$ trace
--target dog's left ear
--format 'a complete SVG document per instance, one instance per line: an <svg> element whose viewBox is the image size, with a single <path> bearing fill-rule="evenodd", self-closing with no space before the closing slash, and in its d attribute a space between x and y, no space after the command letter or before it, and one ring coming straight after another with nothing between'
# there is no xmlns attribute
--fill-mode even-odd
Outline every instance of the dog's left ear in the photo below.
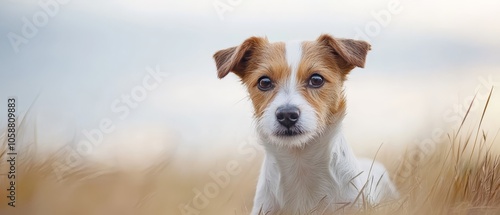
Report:
<svg viewBox="0 0 500 215"><path fill-rule="evenodd" d="M330 50L334 55L338 65L340 69L347 73L356 67L364 68L367 53L371 48L370 44L364 41L348 39L335 38L326 34L322 34L317 40L318 43L328 46L332 50Z"/></svg>

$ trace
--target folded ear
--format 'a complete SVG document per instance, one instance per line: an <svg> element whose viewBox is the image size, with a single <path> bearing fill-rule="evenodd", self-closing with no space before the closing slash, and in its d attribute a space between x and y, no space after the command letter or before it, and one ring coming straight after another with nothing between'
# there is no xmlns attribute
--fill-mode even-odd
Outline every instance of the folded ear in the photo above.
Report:
<svg viewBox="0 0 500 215"><path fill-rule="evenodd" d="M243 42L241 45L217 51L213 56L216 64L218 74L218 78L222 78L226 76L231 71L241 77L244 75L244 72L247 68L252 57L255 53L256 48L263 45L267 40L263 38L257 37L251 37Z"/></svg>
<svg viewBox="0 0 500 215"><path fill-rule="evenodd" d="M345 39L335 38L326 34L322 34L317 40L318 42L327 46L331 48L331 52L335 55L338 60L339 67L347 72L351 70L356 67L364 68L367 53L371 48L370 44L364 41L355 40L351 39Z"/></svg>

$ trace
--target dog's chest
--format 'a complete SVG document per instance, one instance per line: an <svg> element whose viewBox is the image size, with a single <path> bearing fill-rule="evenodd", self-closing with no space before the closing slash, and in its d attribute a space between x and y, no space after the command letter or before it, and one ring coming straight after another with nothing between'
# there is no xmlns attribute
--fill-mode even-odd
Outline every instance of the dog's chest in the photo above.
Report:
<svg viewBox="0 0 500 215"><path fill-rule="evenodd" d="M276 194L282 208L292 212L300 212L300 214L308 213L311 211L303 211L308 209L315 208L323 202L330 202L335 201L333 198L337 192L336 188L340 187L338 180L330 172L328 168L322 167L318 167L312 168L308 165L300 164L296 164L297 166L286 175L282 175L277 183L279 184L276 186L280 188Z"/></svg>
<svg viewBox="0 0 500 215"><path fill-rule="evenodd" d="M290 212L290 214L310 214L312 209L320 214L326 211L330 211L341 206L354 197L348 193L356 193L349 184L349 179L345 176L350 173L347 166L335 166L342 163L341 159L345 159L341 155L337 156L337 149L319 149L312 151L302 151L302 154L293 156L278 156L269 160L273 163L270 165L272 174L271 178L276 180L269 180L270 187L274 187L274 194L280 206L281 211L285 210Z"/></svg>

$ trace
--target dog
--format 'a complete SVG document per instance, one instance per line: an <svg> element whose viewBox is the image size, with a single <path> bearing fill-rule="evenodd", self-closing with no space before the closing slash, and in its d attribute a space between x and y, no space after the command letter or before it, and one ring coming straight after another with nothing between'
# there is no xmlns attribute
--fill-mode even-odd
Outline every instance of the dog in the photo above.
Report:
<svg viewBox="0 0 500 215"><path fill-rule="evenodd" d="M217 51L213 56L217 69L218 78L222 79L231 72L237 75L246 87L253 105L257 132L265 151L265 156L261 169L251 214L322 214L334 213L348 205L360 206L364 203L377 204L385 199L397 198L398 194L394 184L390 180L383 165L368 159L356 159L341 132L341 123L346 113L346 102L343 90L343 84L350 71L356 67L364 68L366 56L371 47L367 42L357 40L336 38L324 33L314 41L269 42L267 38L253 37L246 39L241 45Z"/></svg>

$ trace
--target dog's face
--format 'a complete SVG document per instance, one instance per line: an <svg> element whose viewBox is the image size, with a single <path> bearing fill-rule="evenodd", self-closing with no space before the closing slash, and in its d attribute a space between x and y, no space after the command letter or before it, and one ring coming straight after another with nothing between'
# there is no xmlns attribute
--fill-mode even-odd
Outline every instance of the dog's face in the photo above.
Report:
<svg viewBox="0 0 500 215"><path fill-rule="evenodd" d="M343 83L348 73L356 66L363 67L366 55L371 46L366 42L347 39L339 39L326 35L322 35L315 41L293 42L285 43L281 42L271 43L265 38L253 37L246 40L239 46L221 50L214 54L219 78L225 77L229 72L233 72L241 78L242 82L246 85L254 107L258 132L268 143L286 146L302 146L310 140L321 133L330 125L334 124L344 115L345 101L343 97Z"/></svg>

